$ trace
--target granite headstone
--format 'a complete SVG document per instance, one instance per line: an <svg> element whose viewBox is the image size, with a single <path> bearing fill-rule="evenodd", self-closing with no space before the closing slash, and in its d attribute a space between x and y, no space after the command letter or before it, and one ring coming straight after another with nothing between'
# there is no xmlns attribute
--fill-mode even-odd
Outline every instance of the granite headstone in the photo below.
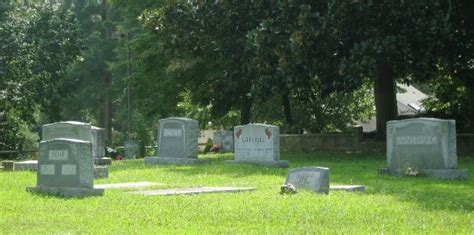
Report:
<svg viewBox="0 0 474 235"><path fill-rule="evenodd" d="M92 144L93 152L94 164L97 165L110 165L113 163L112 162L111 158L105 156L105 129L93 126L91 126L92 136Z"/></svg>
<svg viewBox="0 0 474 235"><path fill-rule="evenodd" d="M93 170L92 149L90 142L79 140L59 138L40 142L40 157L38 162L37 179L37 187L27 187L28 191L71 197L77 197L103 195L103 189L93 189L93 180L94 174Z"/></svg>
<svg viewBox="0 0 474 235"><path fill-rule="evenodd" d="M210 162L206 160L197 159L198 151L198 141L199 131L198 122L192 119L179 117L173 117L171 118L162 119L159 121L158 140L158 156L154 157L145 157L145 164L185 164L206 163Z"/></svg>
<svg viewBox="0 0 474 235"><path fill-rule="evenodd" d="M140 156L141 156L141 149L140 142L135 140L126 140L125 142L124 140L124 145L125 153L124 151L125 157L125 159L135 159Z"/></svg>
<svg viewBox="0 0 474 235"><path fill-rule="evenodd" d="M398 121L389 121L387 124L387 153L388 173L396 175L403 175L416 174L439 177L449 179L460 179L467 178L467 170L457 170L456 136L455 121L430 118L417 118Z"/></svg>
<svg viewBox="0 0 474 235"><path fill-rule="evenodd" d="M285 168L288 167L288 161L280 160L280 135L278 126L262 124L247 124L249 125L238 126L234 127L234 146L235 160L225 161L229 163L246 163L269 166L273 166Z"/></svg>

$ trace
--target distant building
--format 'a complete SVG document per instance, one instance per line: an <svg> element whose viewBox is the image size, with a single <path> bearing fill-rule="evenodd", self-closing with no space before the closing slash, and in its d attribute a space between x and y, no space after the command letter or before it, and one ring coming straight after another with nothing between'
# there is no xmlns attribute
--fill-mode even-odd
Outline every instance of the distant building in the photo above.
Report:
<svg viewBox="0 0 474 235"><path fill-rule="evenodd" d="M417 89L413 86L408 86L404 84L397 84L398 88L400 88L397 93L397 101L398 115L409 116L417 114L421 112L425 111L421 101L429 96ZM376 118L377 117L373 116L370 121L365 123L363 122L358 122L358 125L362 126L364 132L371 132L376 130Z"/></svg>

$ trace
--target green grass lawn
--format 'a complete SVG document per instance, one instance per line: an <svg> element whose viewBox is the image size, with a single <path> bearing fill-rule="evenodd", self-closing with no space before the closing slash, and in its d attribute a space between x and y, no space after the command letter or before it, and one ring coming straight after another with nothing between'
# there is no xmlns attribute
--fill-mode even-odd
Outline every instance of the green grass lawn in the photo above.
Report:
<svg viewBox="0 0 474 235"><path fill-rule="evenodd" d="M68 199L29 193L25 191L26 186L36 186L36 172L0 172L0 234L21 233L73 234L78 233L118 234L185 233L282 233L286 234L317 233L401 233L474 234L474 157L460 157L459 162L460 168L469 168L471 179L464 181L451 181L428 178L397 177L376 174L378 169L386 166L384 154L364 153L357 154L322 152L310 153L282 153L282 159L290 160L290 168L309 166L319 166L330 167L330 184L362 184L367 186L366 193L334 192L324 195L301 191L294 195L279 195L279 188L284 182L288 170L247 165L224 164L223 160L233 159L232 154L210 155L199 155L212 161L211 165L177 166L169 165L145 166L142 159L130 161L115 161L110 168L108 179L96 180L95 184L145 181L163 183L163 185L148 188L162 188L212 186L256 187L257 191L249 192L170 196L147 196L127 194L125 189L107 189L103 197L96 197Z"/></svg>

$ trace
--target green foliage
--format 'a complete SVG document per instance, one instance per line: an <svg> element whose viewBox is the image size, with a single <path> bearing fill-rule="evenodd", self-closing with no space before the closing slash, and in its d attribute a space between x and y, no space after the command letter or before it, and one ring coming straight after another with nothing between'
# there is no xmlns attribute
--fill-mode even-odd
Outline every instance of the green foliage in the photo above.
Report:
<svg viewBox="0 0 474 235"><path fill-rule="evenodd" d="M94 185L103 184L133 182L156 182L162 185L145 188L152 189L213 186L244 187L255 187L256 191L246 192L172 196L146 196L129 194L130 189L106 189L104 196L75 199L66 199L28 193L24 187L36 185L36 172L0 172L0 207L0 233L41 233L54 234L58 233L101 234L107 233L172 234L249 234L381 234L415 233L428 234L471 234L474 205L474 178L463 181L451 181L419 177L396 177L378 174L377 170L386 164L384 153L345 153L315 152L311 153L283 153L282 159L289 160L291 168L307 166L325 166L331 169L331 185L361 184L368 186L365 193L331 191L327 196L301 190L295 195L279 195L280 187L284 182L288 170L248 165L230 165L222 162L232 158L231 154L212 155L208 154L198 157L212 160L212 164L189 166L148 166L143 164L143 160L116 161L109 168L110 174L108 179L95 180ZM473 172L474 164L472 156L460 158L460 167Z"/></svg>

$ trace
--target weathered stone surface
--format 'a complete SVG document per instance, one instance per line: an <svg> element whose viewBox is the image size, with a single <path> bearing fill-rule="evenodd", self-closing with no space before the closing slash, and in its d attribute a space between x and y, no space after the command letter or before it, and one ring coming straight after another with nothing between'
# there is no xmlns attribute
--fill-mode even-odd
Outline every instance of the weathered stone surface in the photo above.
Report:
<svg viewBox="0 0 474 235"><path fill-rule="evenodd" d="M387 124L387 156L388 170L390 174L399 175L403 175L408 171L418 172L422 175L433 176L449 179L452 176L458 178L465 173L456 171L457 165L456 136L455 121L430 118L416 118L397 121L389 121Z"/></svg>
<svg viewBox="0 0 474 235"><path fill-rule="evenodd" d="M64 139L60 138L40 142L40 156L37 169L37 187L28 187L26 191L57 195L67 197L78 197L103 195L103 189L93 189L93 180L94 174L91 142L74 139Z"/></svg>
<svg viewBox="0 0 474 235"><path fill-rule="evenodd" d="M244 188L224 187L202 187L198 188L189 188L167 189L152 190L134 191L129 193L134 194L141 194L147 196L161 196L172 195L189 194L212 193L234 192L249 191L253 191L256 189L254 188Z"/></svg>
<svg viewBox="0 0 474 235"><path fill-rule="evenodd" d="M161 119L159 122L158 145L158 156L161 157L186 158L197 158L198 150L198 143L199 129L197 121L189 118L172 117L173 118Z"/></svg>
<svg viewBox="0 0 474 235"><path fill-rule="evenodd" d="M153 165L154 164L174 164L179 165L198 164L209 164L211 160L204 159L184 158L164 157L147 157L144 159L144 163Z"/></svg>
<svg viewBox="0 0 474 235"><path fill-rule="evenodd" d="M38 161L36 160L27 160L29 161L16 162L15 165L15 171L26 171L24 170L36 171L37 169Z"/></svg>
<svg viewBox="0 0 474 235"><path fill-rule="evenodd" d="M125 188L134 188L147 187L151 186L164 185L160 183L148 182L130 182L128 183L123 183L105 184L95 185L94 188L101 189L106 189Z"/></svg>
<svg viewBox="0 0 474 235"><path fill-rule="evenodd" d="M234 127L234 131L235 159L230 161L224 161L228 163L246 163L271 166L284 167L288 167L288 161L280 161L280 140L279 127L277 126L262 124L247 124L249 125L238 126Z"/></svg>
<svg viewBox="0 0 474 235"><path fill-rule="evenodd" d="M93 126L91 126L92 139L93 157L95 159L100 159L105 157L105 129Z"/></svg>
<svg viewBox="0 0 474 235"><path fill-rule="evenodd" d="M39 193L64 197L79 197L98 196L102 196L104 193L104 189L87 188L67 187L55 187L41 186L38 186L34 187L27 187L27 192Z"/></svg>
<svg viewBox="0 0 474 235"><path fill-rule="evenodd" d="M297 190L304 189L308 189L315 192L329 194L329 168L319 167L304 167L290 170L286 178L285 185L290 183L295 186Z"/></svg>
<svg viewBox="0 0 474 235"><path fill-rule="evenodd" d="M227 152L233 152L234 150L234 138L233 131L225 130L214 131L214 136L213 143L219 145L220 147L220 151Z"/></svg>
<svg viewBox="0 0 474 235"><path fill-rule="evenodd" d="M128 140L124 142L125 153L124 154L126 159L136 159L136 158L141 156L141 149L140 142L135 140Z"/></svg>
<svg viewBox="0 0 474 235"><path fill-rule="evenodd" d="M158 156L150 157L146 157L144 161L147 164L187 164L208 163L211 161L197 159L198 147L198 142L197 142L199 134L198 123L196 120L185 118L174 118L176 117L159 120L158 143Z"/></svg>
<svg viewBox="0 0 474 235"><path fill-rule="evenodd" d="M57 138L74 139L85 141L92 142L92 128L90 124L86 123L71 121L64 122L59 122L48 124L42 126L42 141L52 140Z"/></svg>
<svg viewBox="0 0 474 235"><path fill-rule="evenodd" d="M55 139L51 140L40 142L40 158L38 162L38 186L61 187L93 188L93 167L91 143L86 141L67 139Z"/></svg>
<svg viewBox="0 0 474 235"><path fill-rule="evenodd" d="M427 176L428 177L432 177L451 180L461 180L468 179L469 177L469 173L467 169L423 169L418 176L421 177ZM379 174L388 174L398 176L406 176L405 172L399 171L394 171L396 172L391 171L387 168L383 168L378 170Z"/></svg>
<svg viewBox="0 0 474 235"><path fill-rule="evenodd" d="M3 170L6 171L14 171L15 167L15 162L13 161L2 161Z"/></svg>
<svg viewBox="0 0 474 235"><path fill-rule="evenodd" d="M105 166L94 166L94 179L108 178L109 172L107 167Z"/></svg>
<svg viewBox="0 0 474 235"><path fill-rule="evenodd" d="M366 187L363 185L332 185L334 186L330 186L330 190L333 191L342 191L357 192L361 192L365 191Z"/></svg>

